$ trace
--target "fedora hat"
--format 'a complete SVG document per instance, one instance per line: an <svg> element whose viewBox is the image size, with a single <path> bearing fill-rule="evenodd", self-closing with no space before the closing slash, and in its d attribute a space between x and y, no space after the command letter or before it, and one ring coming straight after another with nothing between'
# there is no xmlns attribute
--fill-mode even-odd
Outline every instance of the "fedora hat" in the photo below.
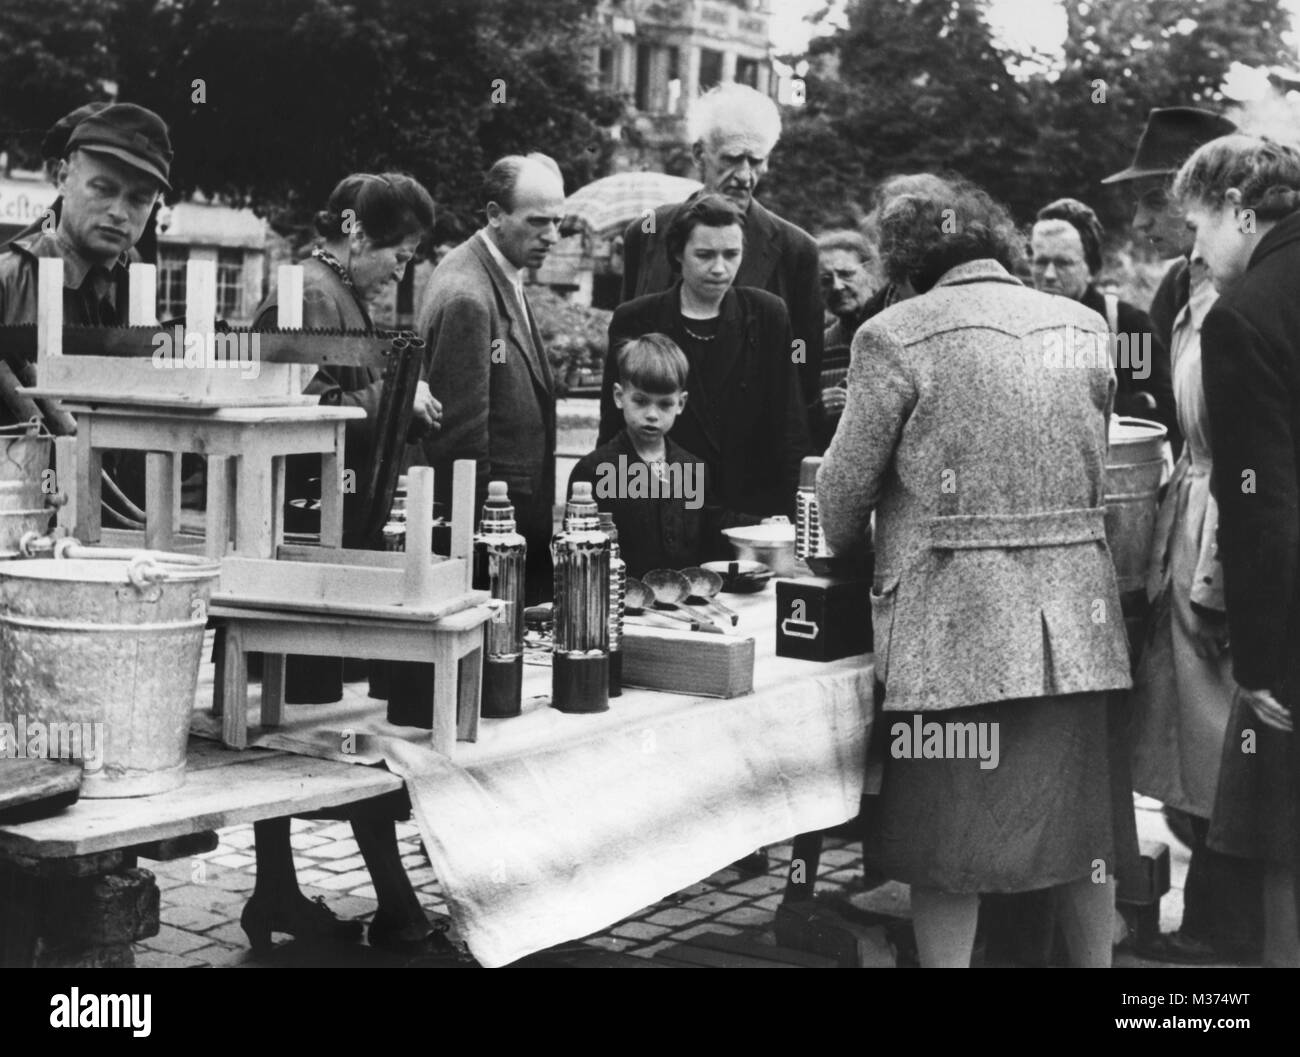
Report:
<svg viewBox="0 0 1300 1057"><path fill-rule="evenodd" d="M1139 141L1133 160L1129 167L1102 180L1101 184L1110 184L1150 177L1173 175L1194 151L1205 143L1237 131L1237 126L1228 119L1209 111L1190 107L1152 108Z"/></svg>

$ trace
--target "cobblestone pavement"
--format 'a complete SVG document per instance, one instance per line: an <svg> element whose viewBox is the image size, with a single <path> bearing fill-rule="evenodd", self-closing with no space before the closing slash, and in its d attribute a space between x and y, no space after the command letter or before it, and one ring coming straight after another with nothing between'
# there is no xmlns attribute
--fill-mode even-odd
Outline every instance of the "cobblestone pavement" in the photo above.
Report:
<svg viewBox="0 0 1300 1057"><path fill-rule="evenodd" d="M253 827L239 826L220 831L220 846L212 853L167 863L141 863L156 873L162 897L162 926L159 935L136 945L136 963L142 967L381 966L401 965L402 959L361 946L308 949L283 937L270 956L253 958L239 924L239 914L254 884ZM772 924L789 864L790 844L769 847L770 867L765 875L745 878L733 869L725 869L639 912L586 940L609 950L649 958L659 950L703 932L725 933L773 943ZM307 897L322 896L341 918L368 920L376 909L375 894L347 822L294 821L292 839L300 884ZM904 916L908 914L907 887L890 883L866 893L862 887L862 864L859 846L843 840L827 839L821 862L818 890L850 897L856 906ZM1162 902L1162 929L1174 929L1182 915L1182 885L1186 874L1187 852L1169 833L1157 807L1148 802L1139 807L1139 832L1144 839L1162 840L1171 846L1173 887ZM414 823L398 826L403 861L429 915L446 918L448 911L437 879L425 859ZM1116 966L1154 965L1123 954L1116 959Z"/></svg>

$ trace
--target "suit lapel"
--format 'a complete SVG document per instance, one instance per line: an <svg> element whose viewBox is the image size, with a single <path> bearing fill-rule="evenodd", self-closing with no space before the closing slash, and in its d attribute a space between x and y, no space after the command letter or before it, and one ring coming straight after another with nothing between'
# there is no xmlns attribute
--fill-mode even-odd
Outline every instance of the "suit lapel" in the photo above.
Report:
<svg viewBox="0 0 1300 1057"><path fill-rule="evenodd" d="M746 214L744 227L745 233L744 254L734 285L754 287L778 293L769 286L769 279L776 270L775 265L781 249L778 230L772 215L754 198Z"/></svg>
<svg viewBox="0 0 1300 1057"><path fill-rule="evenodd" d="M544 364L541 353L542 343L539 335L516 295L514 287L482 242L480 237L476 235L471 243L472 249L487 273L495 289L499 310L506 319L509 339L519 351L533 377L535 385L548 397L553 394L553 385L548 365Z"/></svg>

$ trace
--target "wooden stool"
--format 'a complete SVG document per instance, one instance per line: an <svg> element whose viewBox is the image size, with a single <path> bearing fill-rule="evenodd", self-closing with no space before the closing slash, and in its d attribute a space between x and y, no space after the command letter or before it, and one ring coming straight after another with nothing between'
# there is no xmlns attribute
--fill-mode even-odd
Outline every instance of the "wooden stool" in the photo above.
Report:
<svg viewBox="0 0 1300 1057"><path fill-rule="evenodd" d="M282 722L285 653L431 663L435 666L434 704L432 743L435 750L449 755L456 740L476 741L480 714L484 624L493 617L493 608L483 604L432 620L390 620L354 617L343 618L276 610L254 610L214 604L210 615L226 627L225 657L217 691L222 704L223 741L230 747L247 748L247 653L259 652L265 654L262 682L262 726L275 727Z"/></svg>
<svg viewBox="0 0 1300 1057"><path fill-rule="evenodd" d="M101 539L102 452L109 449L147 452L146 546L152 549L173 549L179 524L181 453L207 455L206 555L217 559L226 556L233 530L234 554L270 559L283 539L283 513L285 502L285 458L293 454L321 455L321 544L326 547L342 547L344 433L347 420L365 417L362 408L324 406L244 407L205 411L68 402L64 406L77 416L75 483L62 516L79 540L93 544ZM68 446L60 445L60 458Z"/></svg>

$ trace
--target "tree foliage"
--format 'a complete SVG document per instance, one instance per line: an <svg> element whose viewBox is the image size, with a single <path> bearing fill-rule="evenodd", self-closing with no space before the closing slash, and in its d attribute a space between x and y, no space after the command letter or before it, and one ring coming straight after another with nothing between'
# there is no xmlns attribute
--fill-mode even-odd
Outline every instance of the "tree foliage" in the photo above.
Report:
<svg viewBox="0 0 1300 1057"><path fill-rule="evenodd" d="M1062 57L1015 55L996 43L986 20L984 0L851 0L846 28L814 42L805 109L787 112L786 129L763 194L780 212L811 228L838 225L869 204L871 187L885 176L900 172L955 171L984 186L1025 222L1050 199L1070 194L1094 205L1112 229L1122 228L1127 213L1123 201L1097 184L1102 177L1127 166L1150 108L1181 105L1224 106L1218 89L1232 62L1267 66L1289 60L1280 35L1289 25L1280 0L1063 0L1070 31Z"/></svg>
<svg viewBox="0 0 1300 1057"><path fill-rule="evenodd" d="M541 150L557 158L571 190L604 172L612 147L605 129L621 114L621 103L594 87L587 56L599 30L592 19L594 0L192 0L15 0L0 18L0 41L52 42L57 60L48 64L52 97L38 74L24 80L26 67L10 60L23 49L0 52L0 76L13 127L43 130L58 116L92 97L103 97L95 78L116 79L120 98L154 108L169 122L175 153L172 181L178 194L200 191L253 207L286 228L304 223L342 176L357 170L405 169L426 183L439 205L440 237L457 238L474 227L481 172L500 154Z"/></svg>

